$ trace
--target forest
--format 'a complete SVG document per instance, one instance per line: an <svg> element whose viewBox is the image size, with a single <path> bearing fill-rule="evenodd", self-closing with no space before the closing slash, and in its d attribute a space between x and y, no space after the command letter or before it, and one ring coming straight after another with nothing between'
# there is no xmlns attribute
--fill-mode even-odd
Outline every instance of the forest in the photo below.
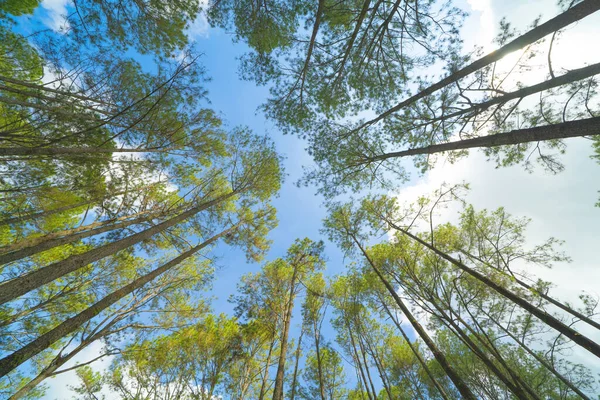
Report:
<svg viewBox="0 0 600 400"><path fill-rule="evenodd" d="M599 0L100 0L0 0L0 399L163 400L452 400L543 400L600 399L600 273L596 248L600 240L600 97Z"/></svg>

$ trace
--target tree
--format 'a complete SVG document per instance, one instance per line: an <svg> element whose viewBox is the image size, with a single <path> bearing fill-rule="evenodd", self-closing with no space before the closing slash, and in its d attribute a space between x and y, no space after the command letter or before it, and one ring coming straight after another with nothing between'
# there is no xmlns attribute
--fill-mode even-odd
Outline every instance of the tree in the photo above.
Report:
<svg viewBox="0 0 600 400"><path fill-rule="evenodd" d="M345 383L345 377L341 363L341 358L334 349L329 346L325 346L319 350L319 355L316 354L317 350L311 351L307 358L305 370L303 375L307 385L301 389L301 396L306 399L314 399L320 397L329 400L342 399L346 398L346 391L343 387Z"/></svg>

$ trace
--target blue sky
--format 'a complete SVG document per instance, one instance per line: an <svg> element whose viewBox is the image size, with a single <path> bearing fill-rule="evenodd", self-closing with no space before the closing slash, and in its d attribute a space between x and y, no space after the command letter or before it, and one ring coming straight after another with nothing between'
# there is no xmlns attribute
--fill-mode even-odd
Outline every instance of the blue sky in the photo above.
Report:
<svg viewBox="0 0 600 400"><path fill-rule="evenodd" d="M593 206L599 196L600 182L599 165L590 159L591 151L589 142L583 139L575 139L568 142L568 150L562 159L567 167L564 173L554 176L537 169L531 174L518 167L497 169L476 151L455 165L443 163L423 177L415 175L395 193L402 200L410 200L436 189L443 182L469 181L473 187L467 199L478 208L495 208L504 206L511 214L533 218L528 238L534 243L553 235L566 241L564 249L574 260L571 264L558 265L552 270L531 271L557 283L556 296L565 300L574 300L582 289L600 296L600 267L597 261L596 247L599 241L600 209ZM212 108L221 113L228 126L247 125L255 132L269 135L276 143L278 150L286 157L285 166L288 176L279 196L273 203L278 210L279 226L269 235L274 242L267 260L283 256L289 245L297 238L309 237L314 240L322 239L319 230L325 214L322 198L315 196L315 188L299 188L294 185L302 173L302 167L311 163L302 143L297 137L283 135L256 110L266 98L268 89L239 79L237 57L245 51L244 45L232 43L232 36L220 30L206 30L200 21L195 27L193 36L199 50L205 54L202 60L212 81L207 84ZM477 44L492 51L491 40L501 17L506 16L522 29L541 13L546 19L558 13L553 0L465 0L457 5L473 12L462 29L466 50ZM596 39L600 36L600 15L594 15L566 32L553 54L556 67L576 67L600 60ZM213 253L220 258L212 295L216 296L213 306L216 312L231 312L233 306L226 301L242 274L260 269L259 264L247 264L241 252L219 245ZM40 10L35 17L53 26L66 0L44 0L43 5L47 10ZM343 256L334 245L326 242L327 273L333 275L344 271ZM73 383L73 374L66 374L53 380L47 398L69 398L65 389L67 383ZM455 210L450 209L439 216L440 221L455 219ZM585 354L575 353L576 357L588 365L597 362ZM91 359L98 346L92 346L79 360ZM324 333L333 341L333 332ZM599 333L594 333L596 340L600 341ZM107 363L100 363L95 368L101 368ZM586 52L578 49L595 49Z"/></svg>

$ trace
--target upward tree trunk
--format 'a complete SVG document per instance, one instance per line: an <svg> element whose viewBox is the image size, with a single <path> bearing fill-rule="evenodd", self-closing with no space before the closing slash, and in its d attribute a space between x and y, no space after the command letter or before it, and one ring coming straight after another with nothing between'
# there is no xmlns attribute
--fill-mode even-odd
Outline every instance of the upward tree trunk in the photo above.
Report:
<svg viewBox="0 0 600 400"><path fill-rule="evenodd" d="M368 399L370 400L374 399L374 395L371 394L365 373L362 366L362 363L359 356L352 328L348 320L347 316L344 316L344 321L348 330L348 332L353 353L353 358L356 364L355 368L358 370L360 379L365 386L365 390L367 394Z"/></svg>
<svg viewBox="0 0 600 400"><path fill-rule="evenodd" d="M31 213L21 216L8 218L4 220L0 221L0 226L6 225L10 225L30 221L36 219L42 218L62 212L92 204L97 200L87 200L63 206L53 209L39 212Z"/></svg>
<svg viewBox="0 0 600 400"><path fill-rule="evenodd" d="M366 376L368 380L368 384L369 384L374 395L374 398L377 399L377 392L374 385L370 372L370 370L366 356L366 352L363 345L360 334L359 334L357 338L357 342L359 346L360 354L364 363Z"/></svg>
<svg viewBox="0 0 600 400"><path fill-rule="evenodd" d="M39 353L47 349L53 344L67 335L75 331L104 310L117 302L137 289L143 286L182 262L204 248L214 243L219 239L233 231L238 226L234 226L214 236L208 240L194 247L149 273L137 279L120 289L113 292L75 316L68 319L48 332L39 337L25 346L0 360L0 377L3 377L15 368Z"/></svg>
<svg viewBox="0 0 600 400"><path fill-rule="evenodd" d="M271 360L272 352L275 345L276 340L276 336L274 331L272 338L267 357L265 365L265 370L263 375L262 380L259 396L259 400L263 400L266 392L266 387L268 378L268 374Z"/></svg>
<svg viewBox="0 0 600 400"><path fill-rule="evenodd" d="M503 104L511 100L523 98L528 96L573 82L579 81L591 77L600 73L600 63L598 63L581 68L572 70L558 77L549 79L547 81L494 97L486 101L480 103L474 104L470 107L445 115L430 119L423 123L416 125L416 127L420 127L428 125L435 122L444 121L467 114L475 115L480 112L494 105Z"/></svg>
<svg viewBox="0 0 600 400"><path fill-rule="evenodd" d="M142 153L163 152L167 152L169 149L155 149L119 148L84 147L4 147L0 147L0 156L47 156L70 155L112 153Z"/></svg>
<svg viewBox="0 0 600 400"><path fill-rule="evenodd" d="M145 230L114 242L99 247L84 253L72 256L66 259L34 271L0 285L0 304L3 304L44 285L67 274L75 271L83 267L136 244L185 220L204 210L225 200L235 195L235 191L219 197L218 198L188 210L179 215Z"/></svg>
<svg viewBox="0 0 600 400"><path fill-rule="evenodd" d="M291 389L290 396L290 400L294 400L296 391L297 379L297 378L300 356L302 340L304 333L304 327L302 327L298 341L298 344L296 348L295 357L295 362L294 371L292 379Z"/></svg>
<svg viewBox="0 0 600 400"><path fill-rule="evenodd" d="M120 229L145 222L152 218L152 212L143 212L113 220L98 222L77 228L63 231L55 232L42 236L30 239L26 239L11 246L0 248L0 252L8 249L10 252L0 255L0 265L34 255L47 250L85 238Z"/></svg>
<svg viewBox="0 0 600 400"><path fill-rule="evenodd" d="M95 341L103 337L109 330L112 325L111 325L104 328L96 334L84 340L74 349L64 356L59 355L34 378L28 382L20 389L11 396L8 400L17 400L23 397L46 379L52 376L58 375L61 371L57 372L57 370L67 363L88 346Z"/></svg>
<svg viewBox="0 0 600 400"><path fill-rule="evenodd" d="M53 209L45 211L29 213L21 216L14 217L8 218L4 220L0 220L0 226L26 222L36 219L45 218L51 215L81 207L105 200L114 197L126 194L129 191L121 191L119 192L110 194L110 195L103 198L87 200L63 206ZM152 186L155 184L151 184L144 187Z"/></svg>
<svg viewBox="0 0 600 400"><path fill-rule="evenodd" d="M289 332L293 311L295 295L296 280L298 271L298 266L294 265L293 273L291 278L289 294L287 308L284 323L283 331L281 336L280 353L279 357L273 396L273 400L283 400L283 389L285 366Z"/></svg>
<svg viewBox="0 0 600 400"><path fill-rule="evenodd" d="M481 311L486 314L504 333L505 333L514 341L519 345L529 354L548 370L571 390L585 400L590 400L590 398L586 395L551 365L548 361L543 358L528 346L511 332L494 319L490 317L488 313L482 310Z"/></svg>
<svg viewBox="0 0 600 400"><path fill-rule="evenodd" d="M313 323L314 327L315 347L317 362L317 366L319 382L319 391L321 398L321 400L325 400L324 383L321 354L320 349L320 329L317 328L317 324L316 319Z"/></svg>
<svg viewBox="0 0 600 400"><path fill-rule="evenodd" d="M367 158L366 162L382 161L391 158L396 158L409 156L440 153L440 152L482 147L488 148L506 145L514 145L523 143L544 141L556 139L561 139L586 136L594 136L600 134L600 117L572 121L556 124L516 130L469 139L446 143L438 144L395 152L387 153L372 157Z"/></svg>
<svg viewBox="0 0 600 400"><path fill-rule="evenodd" d="M439 349L421 325L415 318L391 285L375 265L366 251L359 242L356 237L352 236L353 240L359 248L373 270L384 285L399 307L402 312L409 321L417 333L424 341L442 368L455 385L457 389L465 399L472 400L476 400L476 396L472 392L464 381L449 363L444 354Z"/></svg>
<svg viewBox="0 0 600 400"><path fill-rule="evenodd" d="M600 323L597 322L567 305L553 298L545 293L540 292L530 285L518 278L511 272L510 275L505 271L504 271L465 251L461 249L459 251L467 256L485 264L489 267L497 271L509 276L517 283L526 289L534 293L550 303L586 323L600 330Z"/></svg>
<svg viewBox="0 0 600 400"><path fill-rule="evenodd" d="M516 295L502 286L476 271L468 267L461 262L457 260L416 236L389 221L387 221L391 227L395 229L424 246L431 250L436 254L470 275L492 289L521 307L545 323L595 355L600 358L600 345L565 324L547 312L539 309L528 301Z"/></svg>
<svg viewBox="0 0 600 400"><path fill-rule="evenodd" d="M425 361L411 342L408 336L405 332L401 325L396 318L392 313L388 306L383 299L380 299L382 305L384 309L397 328L400 332L405 341L432 382L444 400L449 400L448 396L443 388L437 380L427 365ZM424 398L417 384L415 388L421 398L424 399Z"/></svg>
<svg viewBox="0 0 600 400"><path fill-rule="evenodd" d="M439 305L436 301L431 298L428 299L439 313L442 320L446 322L446 326L451 327L459 338L483 363L506 387L513 394L520 399L528 399L529 397L523 389L505 375L500 369L486 354L463 330ZM539 400L539 397L535 396L534 399Z"/></svg>
<svg viewBox="0 0 600 400"><path fill-rule="evenodd" d="M599 10L600 8L600 0L585 0L575 6L513 40L507 44L455 72L398 104L371 120L361 125L356 131L376 123L393 113L424 98L442 88L453 83L486 66L501 59L507 55L537 41L545 36L563 28Z"/></svg>

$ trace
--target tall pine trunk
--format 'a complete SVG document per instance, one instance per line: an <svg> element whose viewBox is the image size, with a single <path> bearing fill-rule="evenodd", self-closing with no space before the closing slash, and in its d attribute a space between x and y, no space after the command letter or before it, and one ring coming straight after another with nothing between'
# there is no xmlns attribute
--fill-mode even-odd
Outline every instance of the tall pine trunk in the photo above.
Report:
<svg viewBox="0 0 600 400"><path fill-rule="evenodd" d="M67 230L52 233L42 236L29 239L25 239L12 245L0 248L1 252L9 251L4 254L0 255L0 265L34 255L50 249L103 233L125 228L134 225L149 221L156 212L147 211L111 220L98 222L84 226Z"/></svg>
<svg viewBox="0 0 600 400"><path fill-rule="evenodd" d="M47 349L53 344L67 335L75 331L88 322L104 310L156 278L176 266L202 249L214 243L219 239L233 231L236 227L236 225L212 237L206 241L188 250L160 267L145 275L135 280L122 288L111 293L75 316L68 319L54 328L18 350L0 360L0 377L4 376L14 369L34 356Z"/></svg>
<svg viewBox="0 0 600 400"><path fill-rule="evenodd" d="M425 361L418 351L411 342L408 336L405 332L401 325L396 318L392 313L388 306L383 299L380 299L382 305L384 309L399 331L407 344L417 359L419 363L426 373L436 388L440 395L444 400L449 400L449 398L445 391L433 374ZM425 398L419 389L418 385L414 385L417 392L421 399Z"/></svg>
<svg viewBox="0 0 600 400"><path fill-rule="evenodd" d="M130 148L113 148L91 147L0 147L0 157L5 156L48 156L71 155L88 154L121 153L145 153L166 152L170 149L150 148L146 149Z"/></svg>
<svg viewBox="0 0 600 400"><path fill-rule="evenodd" d="M552 78L540 83L494 97L486 101L480 103L472 104L469 108L465 108L455 112L430 119L425 122L416 125L413 127L421 127L429 125L435 122L444 121L467 114L472 114L471 117L482 111L487 109L493 105L502 104L512 100L519 99L544 91L588 78L600 73L600 63L596 63L582 68L572 70L558 77Z"/></svg>
<svg viewBox="0 0 600 400"><path fill-rule="evenodd" d="M530 285L518 278L511 272L510 274L471 254L461 249L458 250L467 256L485 264L489 267L495 270L511 277L512 280L533 293L534 293L550 303L586 323L600 330L600 323L581 313L567 305L557 300L545 293L539 291Z"/></svg>
<svg viewBox="0 0 600 400"><path fill-rule="evenodd" d="M273 400L283 400L283 389L285 366L288 342L289 331L293 312L295 293L296 279L298 271L298 266L294 264L294 268L291 280L286 314L284 318L284 322L283 331L281 337L280 352L273 395Z"/></svg>
<svg viewBox="0 0 600 400"><path fill-rule="evenodd" d="M513 145L525 143L586 136L594 136L600 134L600 117L591 118L566 122L557 124L521 129L469 139L445 143L431 145L423 147L394 152L387 153L367 158L366 162L382 161L391 158L397 158L418 155L433 154L448 151L460 150L483 147L488 148L506 145Z"/></svg>
<svg viewBox="0 0 600 400"><path fill-rule="evenodd" d="M290 400L294 400L296 391L297 379L301 349L302 341L304 333L304 327L302 327L298 341L298 344L296 348L295 357L295 361L294 370L292 378L291 390L290 395Z"/></svg>
<svg viewBox="0 0 600 400"><path fill-rule="evenodd" d="M22 295L27 293L65 275L75 271L97 261L134 245L142 241L150 238L154 235L174 226L198 213L235 195L235 191L218 198L187 210L179 215L145 230L127 237L91 250L87 252L69 257L67 259L60 261L26 274L0 285L0 305L15 299Z"/></svg>
<svg viewBox="0 0 600 400"><path fill-rule="evenodd" d="M489 316L486 312L482 310L502 331L536 360L571 390L585 400L590 400L588 396L586 395L563 375L558 371L546 360L528 346L511 332L503 326L497 321Z"/></svg>

